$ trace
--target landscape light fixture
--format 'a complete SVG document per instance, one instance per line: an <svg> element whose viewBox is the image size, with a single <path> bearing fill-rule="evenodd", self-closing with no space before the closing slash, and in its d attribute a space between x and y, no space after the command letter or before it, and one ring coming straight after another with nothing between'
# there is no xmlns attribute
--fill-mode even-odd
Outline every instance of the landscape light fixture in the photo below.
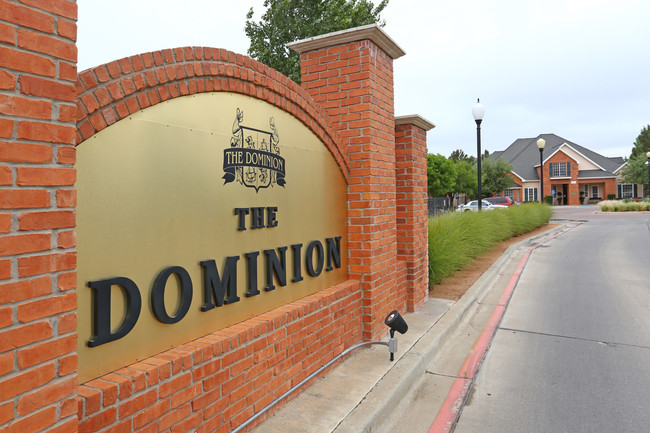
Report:
<svg viewBox="0 0 650 433"><path fill-rule="evenodd" d="M543 184L544 180L543 163L543 152L545 145L545 141L542 137L537 140L537 146L539 150L540 154L540 178L541 186L540 184L541 189L540 200L541 203L544 203L544 191Z"/></svg>
<svg viewBox="0 0 650 433"><path fill-rule="evenodd" d="M397 310L393 310L385 319L385 323L390 329L390 338L388 344L390 356L390 361L394 361L394 354L397 350L397 340L394 336L396 331L402 334L406 333L408 330L408 325L400 314Z"/></svg>
<svg viewBox="0 0 650 433"><path fill-rule="evenodd" d="M477 103L472 109L472 114L476 122L477 126L477 164L478 186L478 211L480 212L482 209L482 195L481 152L481 137L480 126L482 121L485 114L485 107L480 103L480 99L477 99Z"/></svg>
<svg viewBox="0 0 650 433"><path fill-rule="evenodd" d="M650 198L650 151L646 153L647 159L648 171L648 188L649 192L648 195Z"/></svg>
<svg viewBox="0 0 650 433"><path fill-rule="evenodd" d="M233 430L232 433L238 433L244 431L247 427L251 423L278 403L300 388L315 377L332 364L356 349L364 346L375 345L383 345L388 346L390 354L390 361L394 361L394 354L397 350L397 340L394 336L395 331L403 334L408 331L408 325L396 309L389 313L384 322L390 329L390 338L388 342L382 341L372 341L360 343L350 347L326 363L324 365L270 403L250 418Z"/></svg>

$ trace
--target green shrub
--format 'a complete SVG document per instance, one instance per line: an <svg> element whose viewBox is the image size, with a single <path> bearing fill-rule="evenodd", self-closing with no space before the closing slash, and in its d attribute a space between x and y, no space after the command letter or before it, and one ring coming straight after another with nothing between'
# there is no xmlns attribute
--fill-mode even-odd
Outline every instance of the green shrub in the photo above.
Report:
<svg viewBox="0 0 650 433"><path fill-rule="evenodd" d="M525 206L513 206L507 209L480 212L462 212L446 214L435 217L429 219L429 266L430 286L437 284L470 263L497 243L511 237L523 234L541 226L549 221L552 211L552 207L536 203L531 203Z"/></svg>
<svg viewBox="0 0 650 433"><path fill-rule="evenodd" d="M615 200L616 198L616 194L608 194L607 197L608 200Z"/></svg>

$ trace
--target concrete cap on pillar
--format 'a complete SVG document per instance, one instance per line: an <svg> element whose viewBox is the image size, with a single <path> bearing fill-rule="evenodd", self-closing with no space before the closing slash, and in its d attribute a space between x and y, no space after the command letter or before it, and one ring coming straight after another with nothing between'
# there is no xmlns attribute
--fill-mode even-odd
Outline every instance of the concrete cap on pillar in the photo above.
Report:
<svg viewBox="0 0 650 433"><path fill-rule="evenodd" d="M362 26L353 28L312 37L290 43L285 46L301 54L307 52L352 42L364 40L370 40L375 44L394 60L404 55L406 53L376 24Z"/></svg>
<svg viewBox="0 0 650 433"><path fill-rule="evenodd" d="M395 125L406 125L411 124L415 126L420 128L425 131L428 131L435 128L435 124L434 124L421 116L416 114L412 115L408 115L395 117Z"/></svg>

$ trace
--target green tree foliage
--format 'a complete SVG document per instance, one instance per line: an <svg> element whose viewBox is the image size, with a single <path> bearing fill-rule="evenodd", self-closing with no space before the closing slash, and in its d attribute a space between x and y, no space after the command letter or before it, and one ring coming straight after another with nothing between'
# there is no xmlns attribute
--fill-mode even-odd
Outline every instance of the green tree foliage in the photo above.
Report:
<svg viewBox="0 0 650 433"><path fill-rule="evenodd" d="M473 156L467 155L464 151L460 149L455 149L450 155L449 159L455 162L463 161L467 161L473 164L476 160L477 159Z"/></svg>
<svg viewBox="0 0 650 433"><path fill-rule="evenodd" d="M428 189L429 196L438 197L443 196L453 190L455 184L456 174L456 168L454 163L443 156L439 154L427 154L427 161Z"/></svg>
<svg viewBox="0 0 650 433"><path fill-rule="evenodd" d="M638 136L635 141L633 148L631 152L630 159L634 158L638 156L642 156L647 159L646 154L648 152L650 152L650 125L648 125L643 128Z"/></svg>
<svg viewBox="0 0 650 433"><path fill-rule="evenodd" d="M622 170L622 176L624 183L648 184L648 167L646 164L648 159L645 153L633 156L627 161L627 165Z"/></svg>
<svg viewBox="0 0 650 433"><path fill-rule="evenodd" d="M477 187L478 179L476 166L471 162L462 160L455 163L456 172L456 176L452 192L455 193L466 193L471 197L476 197L477 193Z"/></svg>
<svg viewBox="0 0 650 433"><path fill-rule="evenodd" d="M263 4L266 9L259 22L253 21L253 7L249 10L244 30L250 40L249 55L259 61L272 67L300 84L300 59L298 54L288 49L285 45L298 40L327 33L369 24L376 23L383 27L386 23L380 19L380 14L388 3L388 0L381 0L375 8L371 0L265 0Z"/></svg>
<svg viewBox="0 0 650 433"><path fill-rule="evenodd" d="M512 170L512 165L508 163L502 158L500 158L495 162L485 157L482 162L482 191L484 195L487 194L494 195L511 187L513 183L512 178L508 175Z"/></svg>

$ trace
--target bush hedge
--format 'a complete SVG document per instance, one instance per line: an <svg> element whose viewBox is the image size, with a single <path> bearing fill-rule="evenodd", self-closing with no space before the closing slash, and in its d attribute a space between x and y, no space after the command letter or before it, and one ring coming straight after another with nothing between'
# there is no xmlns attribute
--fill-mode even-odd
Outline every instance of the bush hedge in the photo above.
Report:
<svg viewBox="0 0 650 433"><path fill-rule="evenodd" d="M430 218L429 223L429 287L439 283L443 280L472 262L475 258L488 250L498 242L529 232L543 225L549 221L552 211L552 207L538 203L530 203L520 206L513 206L509 208L482 212L454 212Z"/></svg>

